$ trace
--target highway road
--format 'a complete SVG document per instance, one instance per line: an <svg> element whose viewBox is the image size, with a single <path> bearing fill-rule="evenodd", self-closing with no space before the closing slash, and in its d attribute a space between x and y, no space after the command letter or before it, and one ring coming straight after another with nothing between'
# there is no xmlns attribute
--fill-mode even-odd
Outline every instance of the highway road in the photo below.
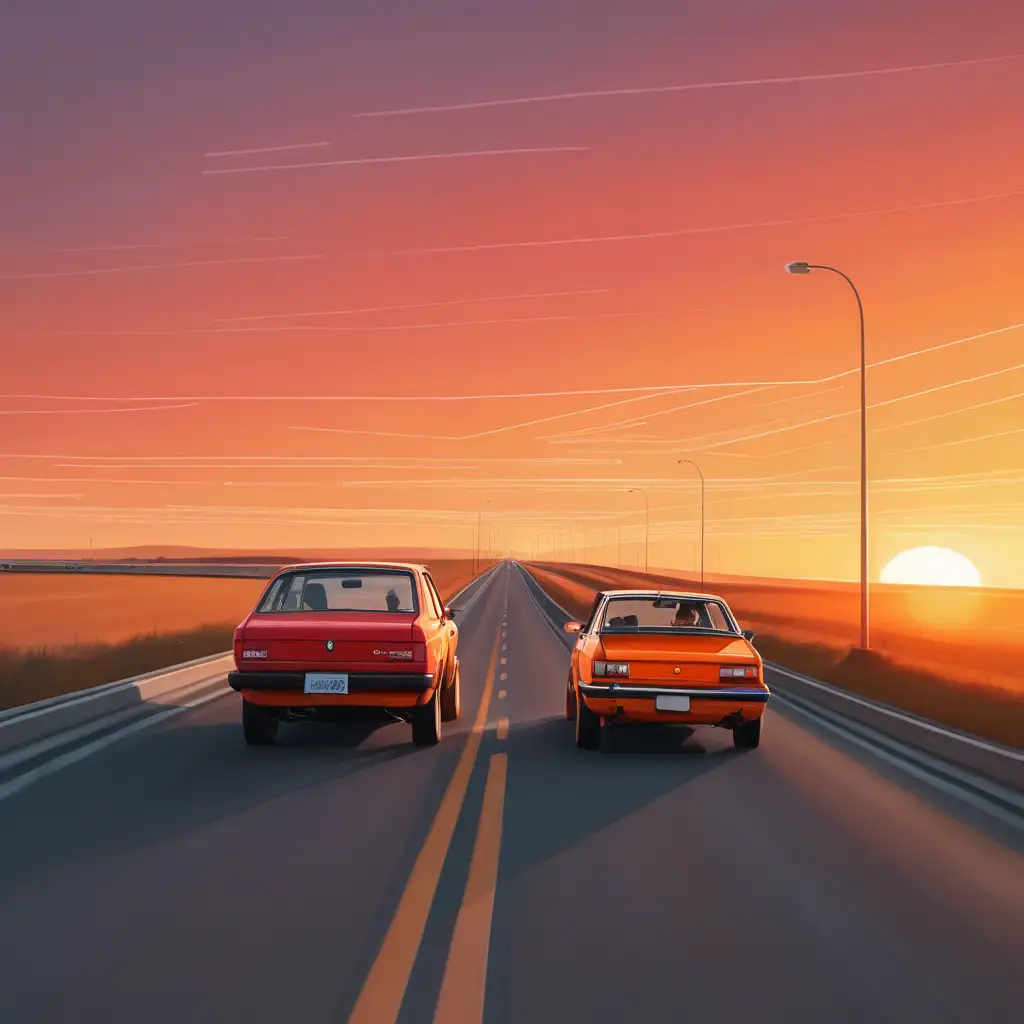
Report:
<svg viewBox="0 0 1024 1024"><path fill-rule="evenodd" d="M243 745L236 693L179 714L0 800L0 1018L5 1021L216 1022L573 1022L783 1021L791 1022L1018 1022L1024 1002L1024 861L1020 844L976 822L783 707L769 706L761 748L737 753L727 732L663 733L613 731L602 752L578 751L563 713L567 650L514 567L499 567L461 619L463 715L437 748L413 748L407 725L290 726L273 749Z"/></svg>

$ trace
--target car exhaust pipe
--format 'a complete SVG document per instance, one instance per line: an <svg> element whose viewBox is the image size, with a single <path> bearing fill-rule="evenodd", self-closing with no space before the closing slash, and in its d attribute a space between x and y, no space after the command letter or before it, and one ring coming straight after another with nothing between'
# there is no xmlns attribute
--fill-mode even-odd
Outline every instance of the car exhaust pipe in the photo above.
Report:
<svg viewBox="0 0 1024 1024"><path fill-rule="evenodd" d="M294 719L305 719L307 720L316 717L316 711L312 708L290 708L288 711L288 717Z"/></svg>
<svg viewBox="0 0 1024 1024"><path fill-rule="evenodd" d="M723 728L731 729L744 724L746 720L741 711L736 711L726 716L718 723L718 727Z"/></svg>

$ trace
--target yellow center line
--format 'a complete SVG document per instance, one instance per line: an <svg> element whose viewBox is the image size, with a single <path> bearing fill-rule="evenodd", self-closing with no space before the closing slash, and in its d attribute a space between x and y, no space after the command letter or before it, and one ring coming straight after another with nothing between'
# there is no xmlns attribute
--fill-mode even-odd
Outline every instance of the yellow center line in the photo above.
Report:
<svg viewBox="0 0 1024 1024"><path fill-rule="evenodd" d="M496 734L497 740L504 740L508 737L509 721L508 717L500 717L497 724Z"/></svg>
<svg viewBox="0 0 1024 1024"><path fill-rule="evenodd" d="M507 770L507 754L494 754L490 760L478 830L465 890L455 926L434 1020L435 1024L473 1024L483 1019L490 937L501 841Z"/></svg>
<svg viewBox="0 0 1024 1024"><path fill-rule="evenodd" d="M475 721L422 848L417 858L378 954L368 974L349 1019L349 1024L386 1024L396 1022L433 902L441 872L462 806L486 724L493 690L498 642L497 636L490 657L486 681Z"/></svg>

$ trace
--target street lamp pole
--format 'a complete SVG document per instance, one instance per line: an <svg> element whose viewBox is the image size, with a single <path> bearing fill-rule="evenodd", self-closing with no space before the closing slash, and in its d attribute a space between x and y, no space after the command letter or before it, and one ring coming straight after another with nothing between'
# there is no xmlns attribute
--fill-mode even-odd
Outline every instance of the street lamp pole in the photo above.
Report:
<svg viewBox="0 0 1024 1024"><path fill-rule="evenodd" d="M705 545L704 539L705 535L705 485L704 476L699 466L693 460L687 459L680 459L677 464L688 464L694 467L700 476L701 492L700 529L700 561L701 589L704 590Z"/></svg>
<svg viewBox="0 0 1024 1024"><path fill-rule="evenodd" d="M808 274L812 270L824 270L837 274L847 282L855 295L860 319L860 380L861 402L860 459L860 647L865 650L869 648L869 609L867 472L867 413L866 390L866 350L864 312L860 295L852 280L842 270L826 265L814 265L804 261L795 261L786 264L786 271L792 274Z"/></svg>
<svg viewBox="0 0 1024 1024"><path fill-rule="evenodd" d="M645 531L645 574L649 572L649 499L645 490L638 488L631 488L628 493L640 493L644 497L645 503L646 520Z"/></svg>

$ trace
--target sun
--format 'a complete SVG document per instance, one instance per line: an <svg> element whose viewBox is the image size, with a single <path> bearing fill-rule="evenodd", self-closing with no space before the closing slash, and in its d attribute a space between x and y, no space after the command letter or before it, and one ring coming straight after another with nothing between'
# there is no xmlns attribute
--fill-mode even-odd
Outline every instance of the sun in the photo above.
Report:
<svg viewBox="0 0 1024 1024"><path fill-rule="evenodd" d="M970 559L960 553L948 548L933 546L923 546L904 551L893 558L881 572L882 583L953 587L979 587L981 583L978 571Z"/></svg>

